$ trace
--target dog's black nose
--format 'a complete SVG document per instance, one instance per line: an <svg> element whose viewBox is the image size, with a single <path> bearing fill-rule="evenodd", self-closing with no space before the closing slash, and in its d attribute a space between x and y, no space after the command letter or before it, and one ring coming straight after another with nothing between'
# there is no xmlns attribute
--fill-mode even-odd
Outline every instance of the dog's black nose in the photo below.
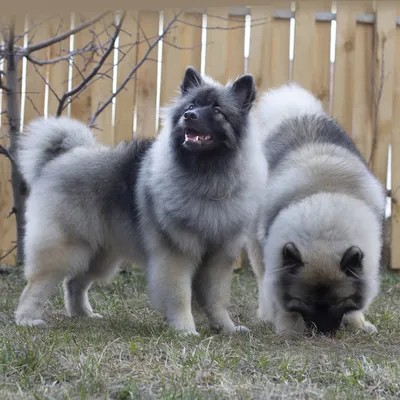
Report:
<svg viewBox="0 0 400 400"><path fill-rule="evenodd" d="M189 110L191 111L186 111L183 116L186 121L187 119L196 120L200 117L199 116L195 111Z"/></svg>

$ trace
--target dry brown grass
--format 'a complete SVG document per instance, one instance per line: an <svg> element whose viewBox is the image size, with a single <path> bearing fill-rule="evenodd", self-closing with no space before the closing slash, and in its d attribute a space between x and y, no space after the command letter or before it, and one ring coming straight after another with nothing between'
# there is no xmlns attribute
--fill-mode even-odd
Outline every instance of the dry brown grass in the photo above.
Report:
<svg viewBox="0 0 400 400"><path fill-rule="evenodd" d="M10 274L0 274L0 399L131 399L135 398L192 399L212 398L271 399L400 399L400 276L385 274L381 295L372 308L369 317L379 328L378 335L341 333L334 339L318 337L287 340L276 336L271 327L261 325L256 318L256 282L251 272L245 270L235 273L232 312L236 320L249 326L251 333L246 335L228 336L211 331L200 317L200 336L182 338L169 329L160 316L150 309L143 275L139 270L119 275L111 284L92 289L92 305L105 316L103 320L69 319L65 316L61 287L49 304L47 316L50 327L46 330L18 327L13 323L13 313L24 283L20 270L16 270Z"/></svg>

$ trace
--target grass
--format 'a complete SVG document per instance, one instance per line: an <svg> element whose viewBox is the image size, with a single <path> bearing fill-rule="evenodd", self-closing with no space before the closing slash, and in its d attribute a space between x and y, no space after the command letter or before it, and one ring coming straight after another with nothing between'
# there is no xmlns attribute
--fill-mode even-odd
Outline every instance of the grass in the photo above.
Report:
<svg viewBox="0 0 400 400"><path fill-rule="evenodd" d="M270 326L261 325L255 316L257 291L254 275L246 269L235 273L231 312L235 320L251 328L251 334L230 336L214 332L208 328L200 313L195 313L201 333L199 337L180 337L170 329L159 315L151 310L145 288L144 276L139 270L120 274L111 284L93 287L91 297L93 308L104 315L103 320L68 319L65 314L61 287L49 303L46 312L49 329L17 327L13 321L13 314L24 283L20 269L15 269L9 274L0 274L0 399L152 399L156 398L171 399L290 399L399 399L400 392L400 275L385 274L381 293L371 309L369 319L378 326L379 334L372 336L365 333L353 334L341 331L335 339L321 337L293 339L279 338Z"/></svg>

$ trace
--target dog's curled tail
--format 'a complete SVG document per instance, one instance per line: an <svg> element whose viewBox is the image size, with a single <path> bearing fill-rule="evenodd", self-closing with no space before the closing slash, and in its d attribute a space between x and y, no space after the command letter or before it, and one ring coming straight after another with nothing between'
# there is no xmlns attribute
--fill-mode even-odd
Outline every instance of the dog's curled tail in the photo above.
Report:
<svg viewBox="0 0 400 400"><path fill-rule="evenodd" d="M309 91L294 82L292 82L274 89L270 89L261 96L257 106L257 118L261 128L266 136L286 119L304 115L309 115L320 114L324 112L321 102Z"/></svg>
<svg viewBox="0 0 400 400"><path fill-rule="evenodd" d="M95 145L95 140L93 135L89 128L81 122L67 117L51 117L47 118L38 118L32 121L27 125L24 133L19 136L17 155L17 162L24 178L29 185L39 178L43 168L48 162L69 150L75 147L91 147Z"/></svg>

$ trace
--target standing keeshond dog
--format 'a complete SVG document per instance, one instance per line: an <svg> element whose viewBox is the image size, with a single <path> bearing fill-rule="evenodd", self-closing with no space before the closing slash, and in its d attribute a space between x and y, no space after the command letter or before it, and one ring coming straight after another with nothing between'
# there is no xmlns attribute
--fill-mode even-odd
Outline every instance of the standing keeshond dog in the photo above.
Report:
<svg viewBox="0 0 400 400"><path fill-rule="evenodd" d="M334 333L342 324L372 332L377 329L365 320L364 313L378 292L382 228L385 206L385 196L384 189L370 171L353 142L340 126L324 112L321 104L312 94L296 84L290 84L263 94L255 111L260 121L261 128L266 134L265 150L269 165L268 183L262 210L254 227L248 247L251 263L259 282L259 316L262 320L272 322L280 334L300 333L311 327L322 333Z"/></svg>
<svg viewBox="0 0 400 400"><path fill-rule="evenodd" d="M16 315L17 324L39 325L44 323L42 317L45 301L59 282L64 279L65 303L68 315L100 316L93 311L88 299L88 291L93 282L109 277L124 259L146 267L151 298L155 309L163 313L175 330L197 334L191 307L192 291L213 327L231 333L238 329L232 321L228 311L233 264L245 242L249 226L260 200L259 187L265 185L267 166L257 135L257 130L252 129L249 116L256 94L252 75L245 75L224 86L198 74L193 68L188 67L181 85L181 92L175 103L166 109L162 131L155 140L136 140L111 148L96 144L92 133L82 123L66 118L37 119L28 126L26 135L21 137L18 158L22 173L31 188L27 203L25 248L26 252L25 275L28 282L21 296Z"/></svg>

